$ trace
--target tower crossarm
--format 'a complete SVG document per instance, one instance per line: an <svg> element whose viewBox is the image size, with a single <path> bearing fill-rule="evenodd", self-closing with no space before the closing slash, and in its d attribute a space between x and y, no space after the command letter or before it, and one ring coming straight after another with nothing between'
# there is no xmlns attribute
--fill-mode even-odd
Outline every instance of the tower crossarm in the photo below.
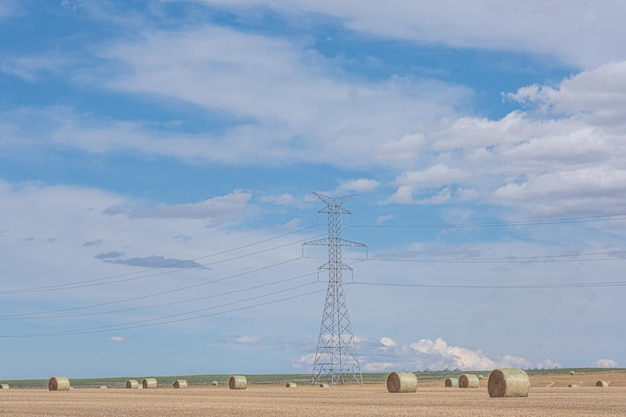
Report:
<svg viewBox="0 0 626 417"><path fill-rule="evenodd" d="M316 240L304 242L303 245L314 245L327 246L332 245L339 246L343 246L360 247L367 248L367 245L362 243L341 238L339 239L334 239L324 238Z"/></svg>

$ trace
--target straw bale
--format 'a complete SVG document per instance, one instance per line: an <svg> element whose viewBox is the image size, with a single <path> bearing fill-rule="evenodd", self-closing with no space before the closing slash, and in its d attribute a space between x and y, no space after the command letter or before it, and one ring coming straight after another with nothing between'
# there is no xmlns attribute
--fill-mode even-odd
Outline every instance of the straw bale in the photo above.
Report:
<svg viewBox="0 0 626 417"><path fill-rule="evenodd" d="M609 386L608 381L604 380L598 380L596 383L596 387L607 387Z"/></svg>
<svg viewBox="0 0 626 417"><path fill-rule="evenodd" d="M297 384L293 382L287 382L286 385L287 388L296 388L297 386Z"/></svg>
<svg viewBox="0 0 626 417"><path fill-rule="evenodd" d="M330 385L326 383L323 383L318 386L321 388L329 388L330 386Z"/></svg>
<svg viewBox="0 0 626 417"><path fill-rule="evenodd" d="M212 381L211 384L213 386L217 386L219 385L218 381Z"/></svg>
<svg viewBox="0 0 626 417"><path fill-rule="evenodd" d="M57 376L50 378L50 379L48 383L48 389L51 391L69 391L70 389L70 381L67 377Z"/></svg>
<svg viewBox="0 0 626 417"><path fill-rule="evenodd" d="M172 385L173 385L173 387L178 389L187 388L188 386L188 384L186 380L175 380Z"/></svg>
<svg viewBox="0 0 626 417"><path fill-rule="evenodd" d="M387 382L387 386L388 392L393 393L407 393L416 392L417 388L417 377L414 373L408 372L393 372L388 375Z"/></svg>
<svg viewBox="0 0 626 417"><path fill-rule="evenodd" d="M142 382L142 387L145 389L154 389L158 387L158 383L156 378L144 378Z"/></svg>
<svg viewBox="0 0 626 417"><path fill-rule="evenodd" d="M458 378L447 378L444 383L445 387L458 387L459 385Z"/></svg>
<svg viewBox="0 0 626 417"><path fill-rule="evenodd" d="M107 389L109 388L105 385L101 385L100 387L99 385L99 389Z"/></svg>
<svg viewBox="0 0 626 417"><path fill-rule="evenodd" d="M568 387L571 388L576 388L579 386L576 384L569 384Z"/></svg>
<svg viewBox="0 0 626 417"><path fill-rule="evenodd" d="M459 377L458 384L459 388L479 388L479 380L477 375L471 374L464 374Z"/></svg>
<svg viewBox="0 0 626 417"><path fill-rule="evenodd" d="M241 375L234 375L229 378L229 388L232 389L246 389L247 387L247 379L245 376Z"/></svg>
<svg viewBox="0 0 626 417"><path fill-rule="evenodd" d="M488 380L488 392L490 397L527 397L530 389L530 381L528 375L524 370L516 368L503 368L492 371Z"/></svg>
<svg viewBox="0 0 626 417"><path fill-rule="evenodd" d="M139 388L139 384L137 380L128 380L126 383L126 388L129 389L137 389Z"/></svg>
<svg viewBox="0 0 626 417"><path fill-rule="evenodd" d="M9 389L9 384L0 384L0 389Z"/></svg>

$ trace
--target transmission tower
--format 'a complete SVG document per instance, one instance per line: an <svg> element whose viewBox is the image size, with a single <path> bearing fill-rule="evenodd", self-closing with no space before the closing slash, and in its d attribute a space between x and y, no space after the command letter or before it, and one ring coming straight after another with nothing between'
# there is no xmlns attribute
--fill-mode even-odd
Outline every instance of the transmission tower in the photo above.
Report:
<svg viewBox="0 0 626 417"><path fill-rule="evenodd" d="M359 385L363 384L361 372L346 302L342 281L342 270L353 270L342 261L342 246L367 247L364 244L342 239L342 214L352 214L341 206L354 196L333 198L318 193L314 193L326 206L317 213L328 213L328 238L305 242L304 245L323 245L328 246L328 262L318 268L321 270L328 270L329 281L313 368L312 385L326 380L330 385L344 385L346 375L352 377Z"/></svg>

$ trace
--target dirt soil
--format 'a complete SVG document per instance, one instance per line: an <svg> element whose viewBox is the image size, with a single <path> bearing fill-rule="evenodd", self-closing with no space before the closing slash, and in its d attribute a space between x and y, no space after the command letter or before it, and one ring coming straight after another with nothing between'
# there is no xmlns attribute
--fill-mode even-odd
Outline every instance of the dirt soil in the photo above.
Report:
<svg viewBox="0 0 626 417"><path fill-rule="evenodd" d="M0 390L0 417L75 416L79 417L114 416L118 417L203 416L246 416L250 417L311 416L337 415L342 416L508 416L558 417L587 416L626 416L626 371L569 375L553 375L531 376L531 390L528 398L489 398L487 391L487 374L478 389L444 388L444 380L420 382L416 393L388 393L385 384L323 388L299 385L294 388L287 388L283 385L250 385L244 390L231 390L226 386L193 386L186 389L163 388L139 390L120 388L97 389L93 388L78 388L64 392L51 392L44 389L16 389ZM595 386L597 380L608 380L609 387L603 388ZM568 387L573 383L578 387Z"/></svg>

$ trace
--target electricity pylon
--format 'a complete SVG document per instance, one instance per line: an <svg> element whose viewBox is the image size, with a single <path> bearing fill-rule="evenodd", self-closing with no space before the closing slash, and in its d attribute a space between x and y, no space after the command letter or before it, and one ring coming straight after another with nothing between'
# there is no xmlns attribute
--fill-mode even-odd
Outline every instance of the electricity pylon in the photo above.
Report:
<svg viewBox="0 0 626 417"><path fill-rule="evenodd" d="M342 228L342 214L352 214L341 206L354 196L347 196L335 198L317 193L313 193L327 205L317 213L328 213L328 238L305 242L304 245L323 245L328 246L328 262L319 267L319 271L327 268L329 277L327 292L313 368L312 382L313 386L321 381L327 382L331 385L344 385L346 375L351 376L359 385L363 384L361 372L342 282L342 270L353 270L342 262L342 246L367 247L363 244L341 238Z"/></svg>

